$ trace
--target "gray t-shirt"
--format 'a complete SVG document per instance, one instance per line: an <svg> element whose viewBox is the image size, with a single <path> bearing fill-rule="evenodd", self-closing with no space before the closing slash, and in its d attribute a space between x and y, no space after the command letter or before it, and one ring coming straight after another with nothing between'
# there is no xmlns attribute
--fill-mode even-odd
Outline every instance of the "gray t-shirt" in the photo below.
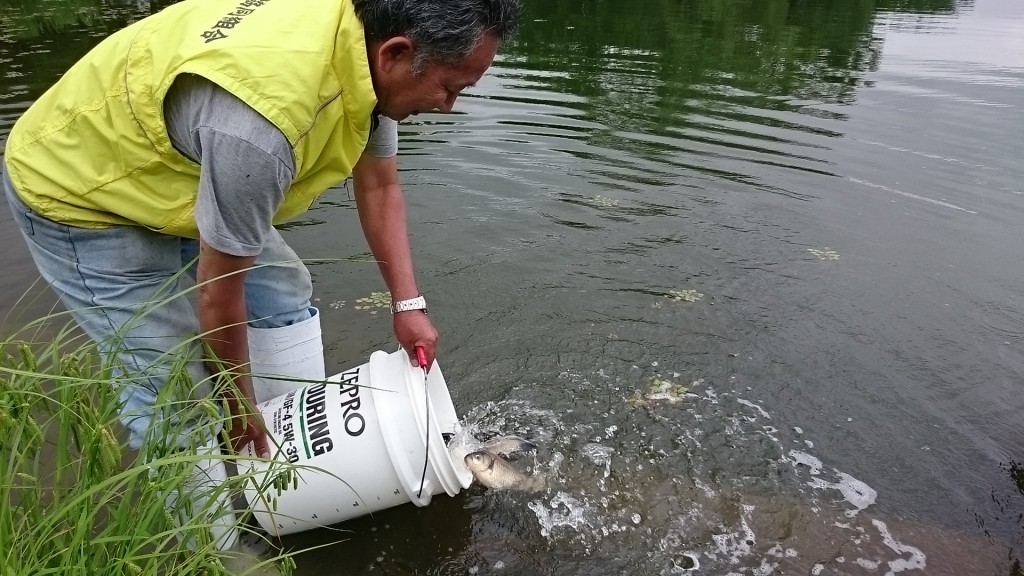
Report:
<svg viewBox="0 0 1024 576"><path fill-rule="evenodd" d="M272 225L272 219L291 184L296 170L294 156L286 138L272 123L238 98L209 80L195 75L181 75L176 78L165 99L164 109L165 121L171 142L180 153L201 165L199 188L195 213L200 236L214 249L234 256L255 256L261 252L264 239ZM397 122L380 115L364 152L383 159L397 154Z"/></svg>

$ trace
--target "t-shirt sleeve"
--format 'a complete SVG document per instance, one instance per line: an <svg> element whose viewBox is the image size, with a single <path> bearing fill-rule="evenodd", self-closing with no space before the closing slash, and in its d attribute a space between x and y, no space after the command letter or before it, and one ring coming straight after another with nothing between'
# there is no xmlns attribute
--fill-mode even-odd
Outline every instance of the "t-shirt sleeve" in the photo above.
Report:
<svg viewBox="0 0 1024 576"><path fill-rule="evenodd" d="M374 157L383 158L387 158L395 156L398 150L398 125L397 121L382 115L378 115L377 125L370 136L365 151Z"/></svg>
<svg viewBox="0 0 1024 576"><path fill-rule="evenodd" d="M197 227L204 241L218 251L237 256L254 256L260 253L276 212L293 180L295 172L294 156L285 135L265 118L242 101L210 81L197 76L187 75L176 79L165 100L165 116L171 142L179 152L200 164L200 179L195 211Z"/></svg>

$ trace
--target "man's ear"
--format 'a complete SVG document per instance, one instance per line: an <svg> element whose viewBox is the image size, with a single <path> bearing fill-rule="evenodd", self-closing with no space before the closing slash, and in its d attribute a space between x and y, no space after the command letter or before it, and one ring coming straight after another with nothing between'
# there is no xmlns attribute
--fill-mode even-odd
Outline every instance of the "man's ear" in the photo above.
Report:
<svg viewBox="0 0 1024 576"><path fill-rule="evenodd" d="M411 68L413 64L415 43L410 38L403 36L395 36L381 43L377 49L378 67L384 73L389 74L401 68Z"/></svg>

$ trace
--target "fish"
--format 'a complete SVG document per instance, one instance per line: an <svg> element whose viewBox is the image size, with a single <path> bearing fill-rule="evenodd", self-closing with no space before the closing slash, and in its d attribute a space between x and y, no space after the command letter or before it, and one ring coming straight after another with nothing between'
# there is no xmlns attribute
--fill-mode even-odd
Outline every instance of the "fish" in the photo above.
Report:
<svg viewBox="0 0 1024 576"><path fill-rule="evenodd" d="M484 450L479 450L468 454L463 458L466 464L478 482L489 489L500 490L507 490L507 489L538 492L545 489L545 478L538 476L530 476L517 469L499 454Z"/></svg>
<svg viewBox="0 0 1024 576"><path fill-rule="evenodd" d="M506 457L521 453L537 451L537 444L515 436L501 436L492 439L483 445L479 450Z"/></svg>

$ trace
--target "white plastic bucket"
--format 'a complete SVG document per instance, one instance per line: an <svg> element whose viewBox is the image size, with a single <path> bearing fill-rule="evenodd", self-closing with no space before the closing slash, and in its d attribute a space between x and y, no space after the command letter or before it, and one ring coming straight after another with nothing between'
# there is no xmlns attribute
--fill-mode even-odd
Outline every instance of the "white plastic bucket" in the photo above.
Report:
<svg viewBox="0 0 1024 576"><path fill-rule="evenodd" d="M325 383L309 385L258 405L272 438L270 444L280 446L275 459L296 463L299 480L297 489L290 486L279 493L271 487L261 494L251 483L244 493L258 523L267 532L278 536L328 525L408 502L421 506L429 504L433 495L444 492L452 496L470 485L473 475L463 466L458 466L450 457L443 435L456 434L459 423L443 376L436 361L424 382L422 369L412 366L405 351L390 353L375 351L366 364L330 377ZM259 481L271 464L242 458L239 472L254 472ZM429 458L424 477L426 451L429 414ZM254 456L251 444L244 450L249 457Z"/></svg>
<svg viewBox="0 0 1024 576"><path fill-rule="evenodd" d="M304 387L303 381L324 381L325 372L319 309L310 307L311 317L299 323L275 328L256 328L248 326L247 331L250 361L250 366L256 399L260 403ZM274 376L279 376L286 379L279 379Z"/></svg>

